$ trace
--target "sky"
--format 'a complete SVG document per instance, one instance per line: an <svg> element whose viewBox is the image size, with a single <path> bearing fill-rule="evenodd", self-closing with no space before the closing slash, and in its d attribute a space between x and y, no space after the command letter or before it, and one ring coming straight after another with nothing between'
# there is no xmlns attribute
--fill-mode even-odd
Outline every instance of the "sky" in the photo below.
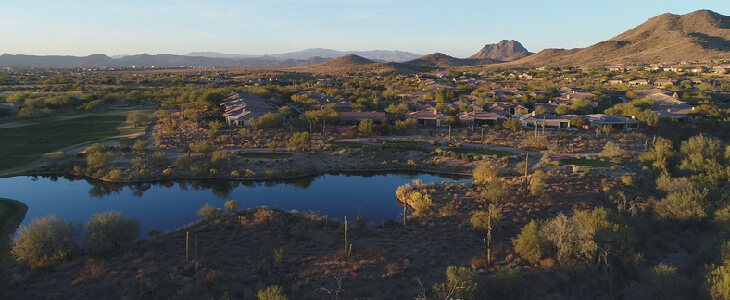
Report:
<svg viewBox="0 0 730 300"><path fill-rule="evenodd" d="M274 54L299 51L311 48L324 48L344 51L399 50L421 54L440 53L463 58L478 52L484 45L504 40L517 40L532 53L548 48L582 48L611 38L639 25L652 17L665 13L684 14L707 8L723 15L730 15L730 6L726 0L681 1L673 0L660 1L632 0L597 1L589 0L524 0L520 1L464 0L439 1L421 0L219 0L131 0L117 1L95 0L0 0L0 53L40 55L68 55L83 56L93 54L122 55L133 54L182 54L205 51L232 54Z"/></svg>

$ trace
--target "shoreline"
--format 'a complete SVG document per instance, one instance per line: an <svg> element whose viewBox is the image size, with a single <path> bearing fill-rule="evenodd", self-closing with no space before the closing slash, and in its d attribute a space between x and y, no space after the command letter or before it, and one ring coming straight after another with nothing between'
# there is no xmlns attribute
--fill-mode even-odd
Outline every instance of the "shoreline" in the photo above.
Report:
<svg viewBox="0 0 730 300"><path fill-rule="evenodd" d="M71 176L83 179L91 179L109 183L129 184L155 182L173 180L217 180L240 181L263 181L290 180L311 177L315 177L333 173L383 173L406 172L434 174L460 177L458 176L469 177L473 174L467 173L461 173L409 168L389 168L387 169L369 169L365 170L343 169L335 169L289 176L273 177L258 177L256 178L248 177L175 177L155 178L131 181L117 181L85 175L77 175L64 172L24 172L0 175L0 178L8 178L26 176Z"/></svg>

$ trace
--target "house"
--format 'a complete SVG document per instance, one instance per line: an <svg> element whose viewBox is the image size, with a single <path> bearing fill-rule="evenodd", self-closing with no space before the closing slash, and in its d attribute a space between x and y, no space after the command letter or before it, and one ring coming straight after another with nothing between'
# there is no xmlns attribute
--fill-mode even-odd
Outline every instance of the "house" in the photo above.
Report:
<svg viewBox="0 0 730 300"><path fill-rule="evenodd" d="M375 122L382 122L386 117L385 112L378 112L372 111L374 112L340 112L340 122L344 125L358 125L362 121L369 120Z"/></svg>
<svg viewBox="0 0 730 300"><path fill-rule="evenodd" d="M608 80L609 84L614 85L624 84L625 83L625 79L621 78L615 78Z"/></svg>
<svg viewBox="0 0 730 300"><path fill-rule="evenodd" d="M337 98L330 94L324 93L317 91L300 91L299 94L302 95L307 95L312 100L316 101L315 107L323 108L329 105L333 105L337 106L340 111L348 110L352 107L352 103L342 98Z"/></svg>
<svg viewBox="0 0 730 300"><path fill-rule="evenodd" d="M466 112L459 114L459 119L462 124L467 126L471 124L478 125L476 126L488 125L492 126L500 124L508 119L504 116L503 116L490 112L483 112L473 111L466 113Z"/></svg>
<svg viewBox="0 0 730 300"><path fill-rule="evenodd" d="M25 102L11 102L7 103L0 103L0 108L1 110L5 110L12 114L17 114L22 107L25 106Z"/></svg>
<svg viewBox="0 0 730 300"><path fill-rule="evenodd" d="M525 114L529 110L525 106L520 103L500 102L490 102L485 104L486 111L494 113L498 115L506 117L515 114Z"/></svg>
<svg viewBox="0 0 730 300"><path fill-rule="evenodd" d="M252 96L246 91L229 94L227 99L225 99L221 105L225 107L223 115L226 119L227 126L249 126L251 118L252 119L260 117L268 113L272 113L277 111L277 107L267 102L259 96Z"/></svg>
<svg viewBox="0 0 730 300"><path fill-rule="evenodd" d="M445 122L448 117L444 114L439 112L435 110L424 110L420 111L412 112L406 115L405 119L414 119L418 121L419 126L434 126L438 127L445 126Z"/></svg>
<svg viewBox="0 0 730 300"><path fill-rule="evenodd" d="M524 127L533 127L537 126L541 127L559 129L570 128L570 121L569 117L563 116L558 116L543 114L539 114L537 115L526 115L521 117L521 122Z"/></svg>
<svg viewBox="0 0 730 300"><path fill-rule="evenodd" d="M589 122L591 128L602 128L605 126L609 126L610 128L621 129L635 129L639 127L640 122L635 119L636 118L630 117L617 116L598 114L591 115L587 115L586 117Z"/></svg>
<svg viewBox="0 0 730 300"><path fill-rule="evenodd" d="M674 79L668 78L664 78L662 79L657 79L654 83L654 85L661 88L669 85L673 86L675 85L677 81Z"/></svg>
<svg viewBox="0 0 730 300"><path fill-rule="evenodd" d="M699 74L705 72L705 67L701 66L690 66L685 69L686 71L687 72L695 74Z"/></svg>
<svg viewBox="0 0 730 300"><path fill-rule="evenodd" d="M712 72L716 74L726 74L730 73L730 65L720 65L722 66L717 66L713 67L713 71Z"/></svg>
<svg viewBox="0 0 730 300"><path fill-rule="evenodd" d="M636 90L637 98L646 98L654 101L654 106L650 109L653 111L661 118L673 118L682 121L692 117L689 114L694 108L679 98L677 93L656 89L652 89L648 90Z"/></svg>
<svg viewBox="0 0 730 300"><path fill-rule="evenodd" d="M629 81L629 85L634 86L643 86L648 85L651 83L646 79L637 79Z"/></svg>

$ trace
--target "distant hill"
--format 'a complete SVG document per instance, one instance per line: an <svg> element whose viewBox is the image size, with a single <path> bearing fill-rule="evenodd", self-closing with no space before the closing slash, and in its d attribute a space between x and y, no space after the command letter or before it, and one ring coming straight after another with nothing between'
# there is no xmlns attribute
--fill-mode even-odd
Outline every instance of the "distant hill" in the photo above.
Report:
<svg viewBox="0 0 730 300"><path fill-rule="evenodd" d="M312 48L297 52L292 52L281 54L274 54L269 56L282 59L306 59L310 57L316 56L328 58L335 58L350 54L354 54L377 62L395 62L408 61L419 57L422 55L415 54L408 52L393 50L395 51L387 50L357 51L339 51L330 49L316 48Z"/></svg>
<svg viewBox="0 0 730 300"><path fill-rule="evenodd" d="M547 49L525 58L512 62L518 65L585 65L642 62L646 63L691 60L725 59L730 58L730 18L708 10L700 10L685 15L663 14L652 18L642 24L607 41L600 42L586 48L569 50L555 49Z"/></svg>
<svg viewBox="0 0 730 300"><path fill-rule="evenodd" d="M353 54L342 56L322 63L318 65L324 67L341 68L361 66L363 65L374 64L375 62L369 59Z"/></svg>
<svg viewBox="0 0 730 300"><path fill-rule="evenodd" d="M469 57L471 59L491 59L499 61L511 61L523 58L533 54L528 51L522 44L517 41L511 40L503 40L495 44L487 44L477 53Z"/></svg>
<svg viewBox="0 0 730 300"><path fill-rule="evenodd" d="M426 67L431 67L446 68L468 66L473 66L491 64L498 62L497 60L487 58L479 59L474 59L470 58L466 59L461 59L453 57L440 53L434 53L406 62L406 64L415 66Z"/></svg>

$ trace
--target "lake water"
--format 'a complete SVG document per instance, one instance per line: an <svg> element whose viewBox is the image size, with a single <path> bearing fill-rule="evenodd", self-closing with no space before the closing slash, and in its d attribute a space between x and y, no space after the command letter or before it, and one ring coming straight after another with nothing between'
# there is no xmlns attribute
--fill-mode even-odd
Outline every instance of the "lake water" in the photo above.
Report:
<svg viewBox="0 0 730 300"><path fill-rule="evenodd" d="M165 181L150 183L126 184L112 184L99 181L58 177L22 177L0 178L0 197L21 201L30 207L22 225L28 225L32 219L52 214L63 219L86 223L93 214L113 210L125 216L141 219L143 238L151 230L173 230L200 219L196 212L207 202L221 209L226 201L235 200L241 203L240 209L264 206L271 208L278 207L286 211L295 210L302 212L310 212L343 220L345 216L352 220L357 216L366 216L368 221L380 225L387 219L398 220L404 209L396 202L395 193L398 186L420 178L424 183L456 180L428 174L377 174L361 175L331 174L286 181L243 182L237 181L214 180ZM460 179L456 181L469 183L472 179Z"/></svg>

